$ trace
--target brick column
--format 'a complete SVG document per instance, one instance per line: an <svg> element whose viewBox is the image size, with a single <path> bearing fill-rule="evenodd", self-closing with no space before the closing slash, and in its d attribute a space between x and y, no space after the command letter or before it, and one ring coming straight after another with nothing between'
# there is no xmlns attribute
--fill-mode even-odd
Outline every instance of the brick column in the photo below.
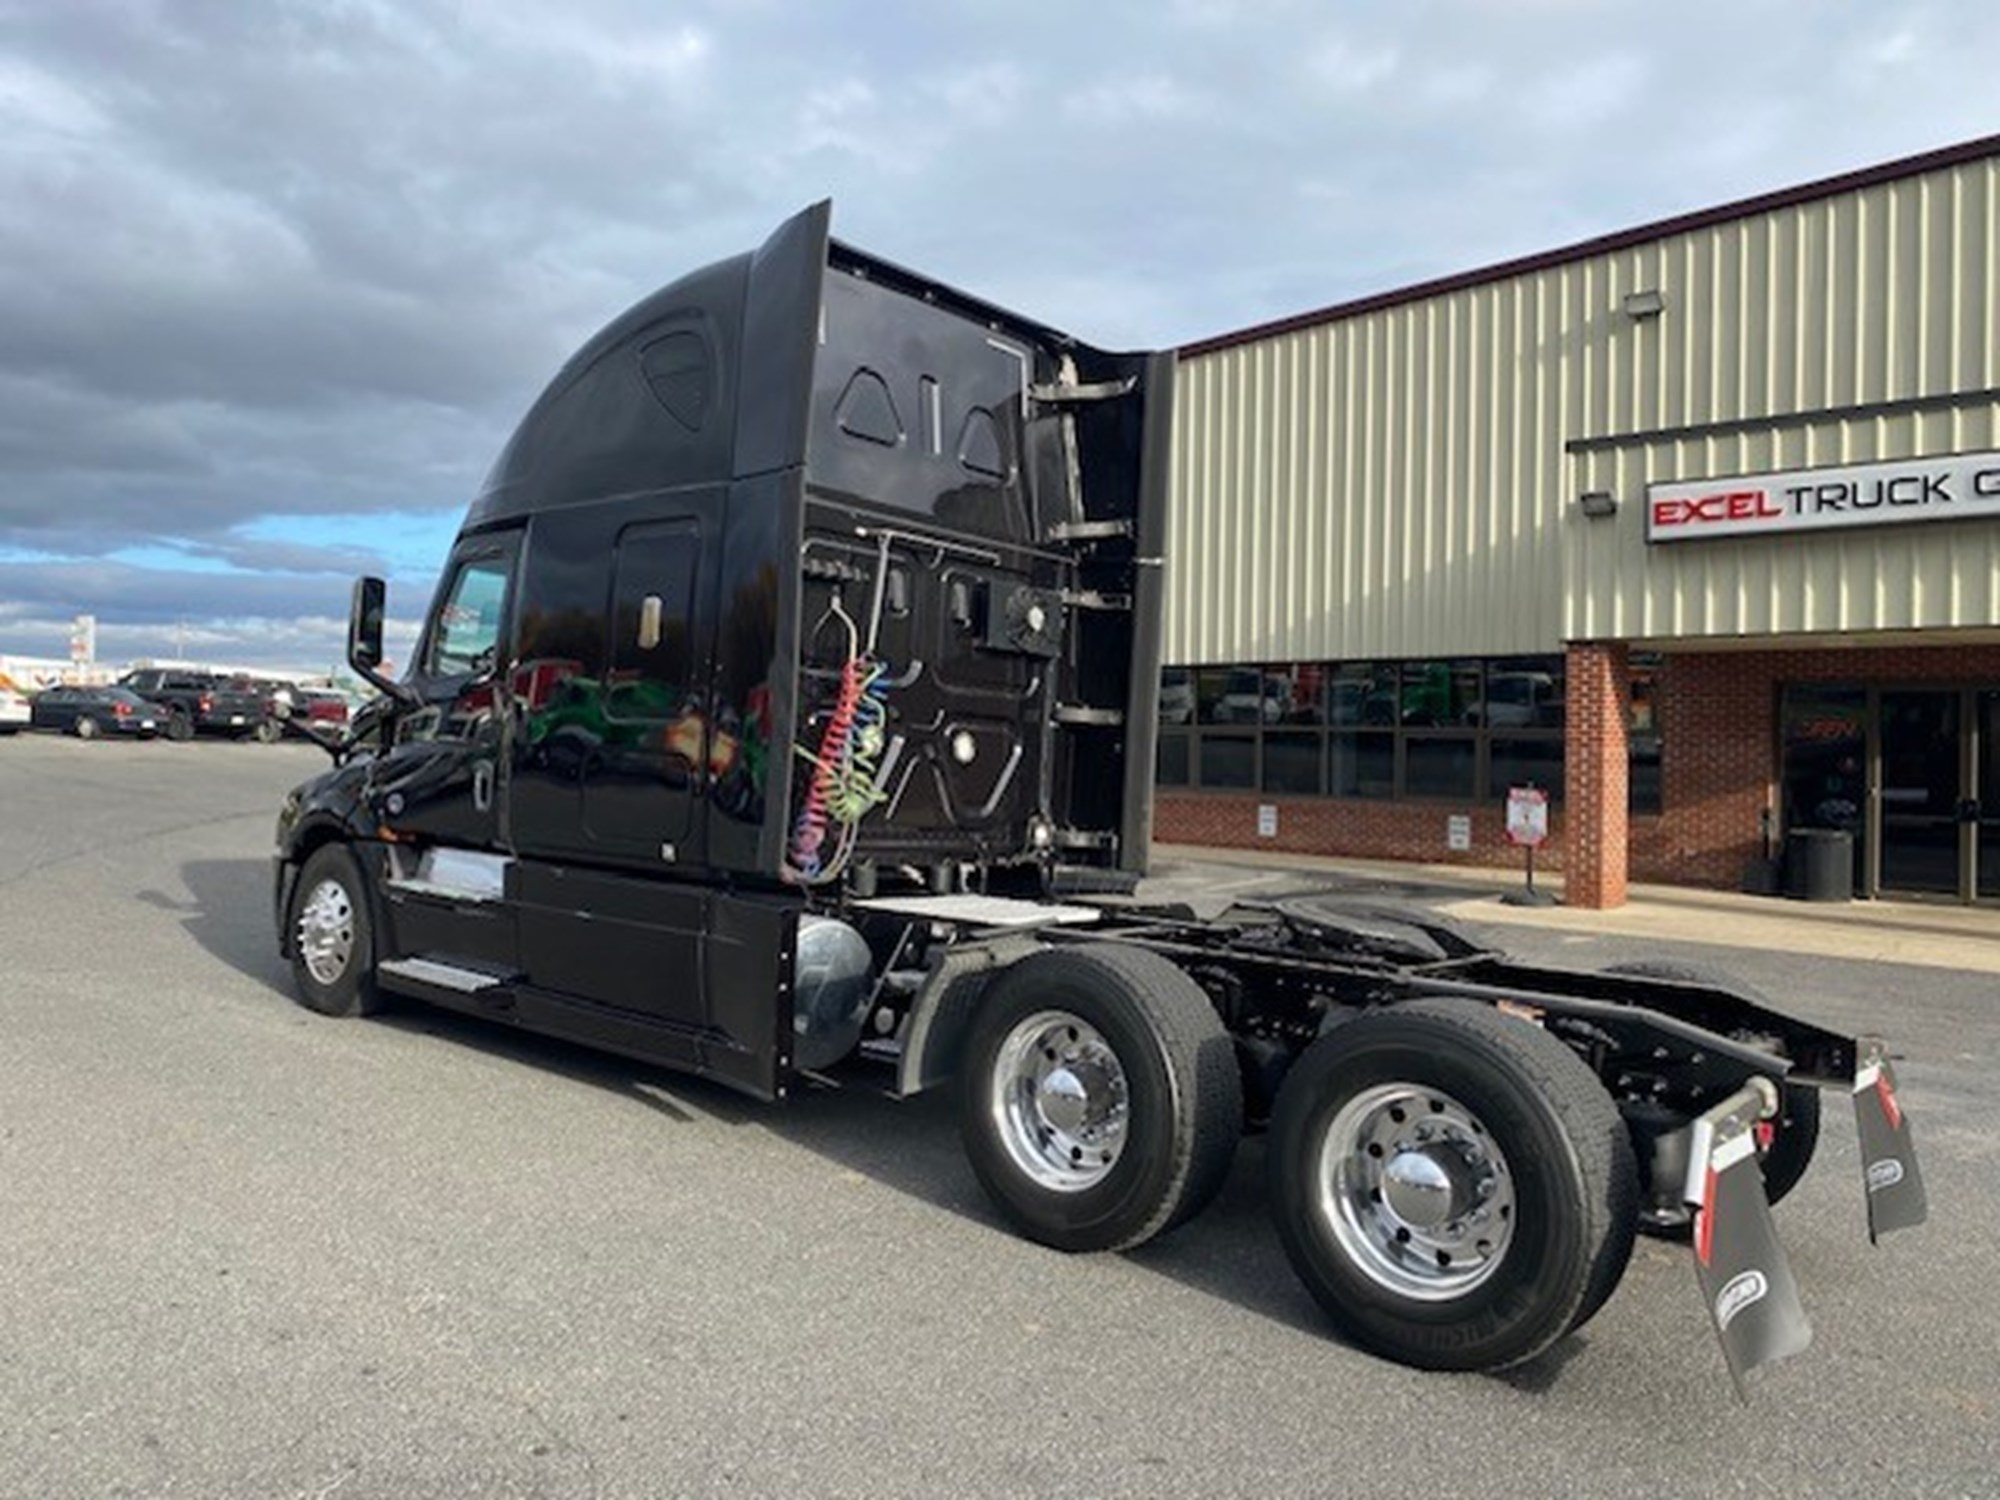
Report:
<svg viewBox="0 0 2000 1500"><path fill-rule="evenodd" d="M1628 841L1628 761L1627 738L1629 693L1628 648L1621 643L1574 643L1567 651L1565 786L1565 904L1601 910L1622 905L1627 899Z"/></svg>

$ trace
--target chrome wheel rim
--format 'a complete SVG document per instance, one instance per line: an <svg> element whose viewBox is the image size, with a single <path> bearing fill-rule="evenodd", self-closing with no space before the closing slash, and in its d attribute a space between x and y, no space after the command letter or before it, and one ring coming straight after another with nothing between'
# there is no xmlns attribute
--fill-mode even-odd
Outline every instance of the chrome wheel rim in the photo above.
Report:
<svg viewBox="0 0 2000 1500"><path fill-rule="evenodd" d="M309 975L320 985L331 985L340 979L347 969L354 947L354 910L347 891L341 882L328 878L316 885L300 909L296 934L297 947Z"/></svg>
<svg viewBox="0 0 2000 1500"><path fill-rule="evenodd" d="M1130 1117L1129 1086L1122 1062L1101 1032L1080 1017L1061 1010L1043 1010L1024 1019L1009 1031L998 1050L992 1070L993 1119L1000 1140L1012 1164L1040 1186L1057 1192L1077 1193L1098 1185L1114 1170L1126 1142Z"/></svg>
<svg viewBox="0 0 2000 1500"><path fill-rule="evenodd" d="M1373 1086L1352 1098L1335 1114L1321 1141L1315 1173L1317 1212L1350 1263L1379 1286L1413 1300L1433 1302L1459 1297L1488 1281L1505 1258L1515 1231L1515 1195L1510 1165L1479 1117L1451 1095L1406 1081Z"/></svg>

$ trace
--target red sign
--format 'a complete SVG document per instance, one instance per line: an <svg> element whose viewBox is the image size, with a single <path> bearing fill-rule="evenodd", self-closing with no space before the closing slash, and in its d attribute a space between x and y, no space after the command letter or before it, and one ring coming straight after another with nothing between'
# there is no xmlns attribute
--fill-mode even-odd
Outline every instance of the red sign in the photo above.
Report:
<svg viewBox="0 0 2000 1500"><path fill-rule="evenodd" d="M1506 834L1509 841L1518 846L1537 847L1547 841L1549 829L1547 791L1536 787L1511 787L1508 792L1506 816Z"/></svg>

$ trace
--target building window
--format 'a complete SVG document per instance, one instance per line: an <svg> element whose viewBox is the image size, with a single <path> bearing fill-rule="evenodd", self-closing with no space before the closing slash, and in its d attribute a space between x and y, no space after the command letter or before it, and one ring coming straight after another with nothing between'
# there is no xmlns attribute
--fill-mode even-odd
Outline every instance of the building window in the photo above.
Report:
<svg viewBox="0 0 2000 1500"><path fill-rule="evenodd" d="M1630 690L1628 726L1628 815L1659 815L1663 810L1662 739L1657 709L1664 668L1662 656L1650 653L1632 653L1628 669Z"/></svg>
<svg viewBox="0 0 2000 1500"><path fill-rule="evenodd" d="M1169 667L1162 672L1157 783L1166 786L1364 799L1426 799L1462 803L1504 797L1510 786L1533 782L1559 801L1563 788L1564 660L1559 655L1509 658Z"/></svg>
<svg viewBox="0 0 2000 1500"><path fill-rule="evenodd" d="M1198 761L1200 785L1207 788L1239 790L1256 788L1257 739L1250 735L1205 735L1201 737Z"/></svg>
<svg viewBox="0 0 2000 1500"><path fill-rule="evenodd" d="M1325 790L1325 737L1314 731L1274 730L1263 736L1261 786L1264 791L1294 795L1321 796Z"/></svg>

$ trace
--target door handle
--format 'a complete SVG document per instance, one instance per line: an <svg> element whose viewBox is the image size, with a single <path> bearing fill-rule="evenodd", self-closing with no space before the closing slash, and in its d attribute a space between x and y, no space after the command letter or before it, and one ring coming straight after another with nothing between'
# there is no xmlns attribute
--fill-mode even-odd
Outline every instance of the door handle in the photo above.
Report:
<svg viewBox="0 0 2000 1500"><path fill-rule="evenodd" d="M472 797L475 809L480 812L490 811L492 805L494 784L494 767L490 761L480 761L473 767L472 786Z"/></svg>

